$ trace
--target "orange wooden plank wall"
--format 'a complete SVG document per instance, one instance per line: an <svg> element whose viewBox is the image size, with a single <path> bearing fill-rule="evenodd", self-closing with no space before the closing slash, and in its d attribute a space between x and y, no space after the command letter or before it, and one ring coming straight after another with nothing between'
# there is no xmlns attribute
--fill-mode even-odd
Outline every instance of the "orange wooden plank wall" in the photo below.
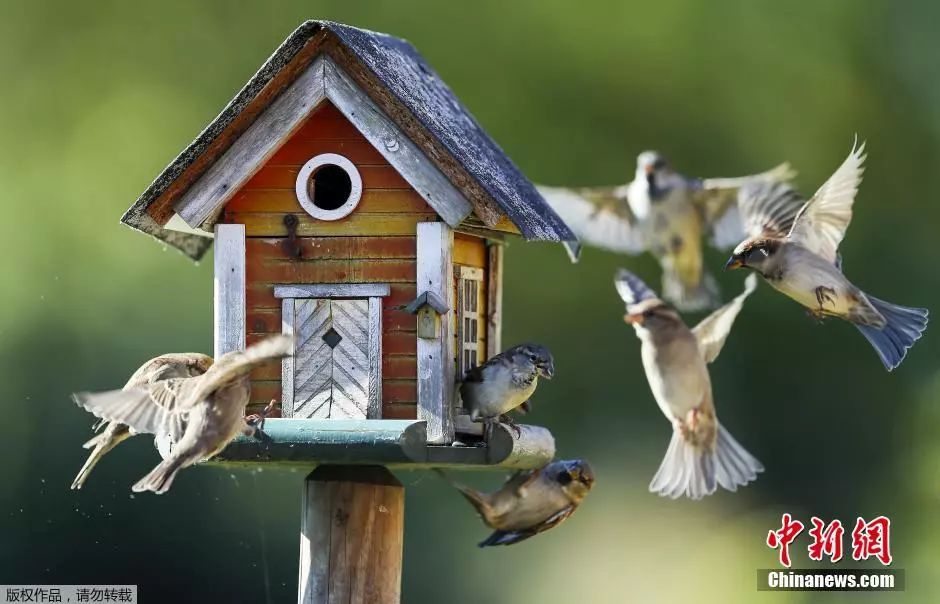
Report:
<svg viewBox="0 0 940 604"><path fill-rule="evenodd" d="M232 199L224 210L223 222L246 224L247 340L249 344L265 335L281 331L281 303L273 295L274 284L355 283L378 282L391 283L391 295L383 299L383 418L416 418L416 317L391 308L409 303L416 296L416 223L438 220L437 215L334 106L324 103ZM348 217L335 221L316 220L304 212L296 198L293 187L300 167L314 155L329 152L345 156L356 165L363 179L363 195L359 205ZM280 363L271 363L252 374L252 410L280 396ZM303 258L291 259L282 251L287 232L282 220L288 212L299 218L297 231Z"/></svg>

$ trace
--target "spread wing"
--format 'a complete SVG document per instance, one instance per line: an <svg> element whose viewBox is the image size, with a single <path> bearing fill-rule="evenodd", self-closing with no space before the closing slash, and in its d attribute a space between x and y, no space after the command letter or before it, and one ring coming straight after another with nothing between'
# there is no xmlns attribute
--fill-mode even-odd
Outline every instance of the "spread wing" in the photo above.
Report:
<svg viewBox="0 0 940 604"><path fill-rule="evenodd" d="M280 359L293 354L295 341L293 336L281 334L277 334L268 337L248 347L244 350L226 353L219 358L197 383L196 387L193 392L188 394L194 403L207 397L223 386L247 374L253 369L270 361Z"/></svg>
<svg viewBox="0 0 940 604"><path fill-rule="evenodd" d="M693 200L702 216L704 223L710 229L712 246L721 249L733 247L745 238L746 226L744 217L738 202L740 189L750 183L766 183L785 182L795 177L796 173L787 162L763 173L744 177L703 179L693 184Z"/></svg>
<svg viewBox="0 0 940 604"><path fill-rule="evenodd" d="M763 181L754 181L743 185L738 194L738 206L744 225L745 237L762 237L783 238L790 230L797 214L805 202L792 185L783 182Z"/></svg>
<svg viewBox="0 0 940 604"><path fill-rule="evenodd" d="M658 298L655 292L644 283L641 279L631 272L625 269L619 269L615 276L614 283L618 293L628 307L638 304L646 300Z"/></svg>
<svg viewBox="0 0 940 604"><path fill-rule="evenodd" d="M146 362L131 376L126 384L125 388L140 387L156 381L177 377L191 377L204 373L203 367L209 367L212 363L211 357L200 353L171 353L158 356Z"/></svg>
<svg viewBox="0 0 940 604"><path fill-rule="evenodd" d="M138 433L165 434L175 441L182 435L193 392L198 389L198 383L202 378L173 378L158 381L143 387L94 393L78 393L72 396L77 404L103 420L125 424Z"/></svg>
<svg viewBox="0 0 940 604"><path fill-rule="evenodd" d="M496 530L485 540L478 544L481 547L504 545L512 545L555 527L568 518L576 509L577 505L570 505L540 523L526 529L511 531Z"/></svg>
<svg viewBox="0 0 940 604"><path fill-rule="evenodd" d="M627 201L627 186L571 189L566 188L538 186L539 192L552 208L571 229L582 243L612 251L631 254L638 254L645 251L645 245L641 234L637 227L637 221L631 210Z"/></svg>
<svg viewBox="0 0 940 604"><path fill-rule="evenodd" d="M697 339L699 348L706 363L711 363L717 358L746 299L757 287L757 273L752 273L746 278L744 291L729 302L712 313L704 319L692 330Z"/></svg>
<svg viewBox="0 0 940 604"><path fill-rule="evenodd" d="M844 236L852 217L852 208L856 194L862 179L865 143L853 145L853 149L843 163L802 208L797 215L787 238L835 264L838 254L838 247Z"/></svg>

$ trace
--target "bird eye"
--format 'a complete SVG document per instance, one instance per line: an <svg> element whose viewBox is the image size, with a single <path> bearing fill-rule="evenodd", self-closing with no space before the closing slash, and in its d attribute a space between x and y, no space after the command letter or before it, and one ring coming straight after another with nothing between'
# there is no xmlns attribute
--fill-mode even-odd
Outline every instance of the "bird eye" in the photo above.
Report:
<svg viewBox="0 0 940 604"><path fill-rule="evenodd" d="M572 482L572 478L570 474L566 471L561 471L557 476L557 482L562 485L566 485Z"/></svg>
<svg viewBox="0 0 940 604"><path fill-rule="evenodd" d="M534 363L538 361L538 356L532 353L529 353L528 356L529 360L533 362Z"/></svg>

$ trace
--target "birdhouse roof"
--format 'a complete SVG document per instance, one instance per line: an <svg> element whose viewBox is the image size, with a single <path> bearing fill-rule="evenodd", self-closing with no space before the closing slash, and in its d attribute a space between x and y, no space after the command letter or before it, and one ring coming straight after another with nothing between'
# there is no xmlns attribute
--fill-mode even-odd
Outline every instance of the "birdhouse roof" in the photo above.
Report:
<svg viewBox="0 0 940 604"><path fill-rule="evenodd" d="M211 239L164 228L174 214L174 204L225 152L254 121L318 55L325 54L343 68L369 96L411 139L472 205L475 214L468 226L493 227L507 220L528 240L571 241L577 239L564 222L555 214L528 179L517 168L409 42L387 35L326 21L307 21L295 30L202 133L170 163L121 218L124 223L168 243L197 259L211 246Z"/></svg>

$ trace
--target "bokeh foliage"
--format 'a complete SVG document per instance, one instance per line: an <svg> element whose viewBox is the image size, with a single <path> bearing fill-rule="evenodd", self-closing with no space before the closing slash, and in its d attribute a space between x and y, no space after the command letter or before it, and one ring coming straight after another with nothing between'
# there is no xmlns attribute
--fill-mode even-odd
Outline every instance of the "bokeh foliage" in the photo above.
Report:
<svg viewBox="0 0 940 604"><path fill-rule="evenodd" d="M164 351L211 350L211 261L198 266L116 223L122 211L219 110L287 34L304 18L328 18L406 37L415 44L527 175L544 184L612 184L628 180L639 150L658 147L690 175L733 175L759 171L788 158L800 170L799 183L807 195L842 161L856 132L870 143L868 169L843 252L847 272L865 289L900 303L940 308L938 222L940 69L936 3L865 0L788 3L762 1L422 2L35 2L0 1L0 246L0 368L0 400L7 427L0 449L0 582L139 583L146 601L291 601L295 590L301 472L190 470L166 497L129 496L129 485L157 460L149 442L130 442L103 462L82 493L68 492L92 420L68 401L71 390L116 387L144 359ZM472 545L486 533L464 502L431 474L400 473L408 491L404 602L676 602L843 601L852 596L757 594L754 569L774 566L775 556L762 542L783 511L853 523L856 515L892 517L895 566L907 569L906 602L935 602L940 596L937 563L940 377L936 334L928 333L897 373L887 374L859 334L844 324L813 325L796 305L764 287L751 298L712 373L722 422L768 467L755 485L697 503L663 501L645 492L670 434L641 374L638 343L626 325L609 280L616 266L627 265L655 283L659 272L649 258L622 258L588 249L580 266L570 265L559 247L515 242L507 256L505 341L540 340L556 352L558 376L540 389L531 421L552 427L563 456L585 456L598 468L596 492L566 526L517 547L481 552ZM728 296L741 288L740 274L718 275ZM709 250L707 263L717 271L724 256ZM498 475L469 476L480 485L497 483Z"/></svg>

